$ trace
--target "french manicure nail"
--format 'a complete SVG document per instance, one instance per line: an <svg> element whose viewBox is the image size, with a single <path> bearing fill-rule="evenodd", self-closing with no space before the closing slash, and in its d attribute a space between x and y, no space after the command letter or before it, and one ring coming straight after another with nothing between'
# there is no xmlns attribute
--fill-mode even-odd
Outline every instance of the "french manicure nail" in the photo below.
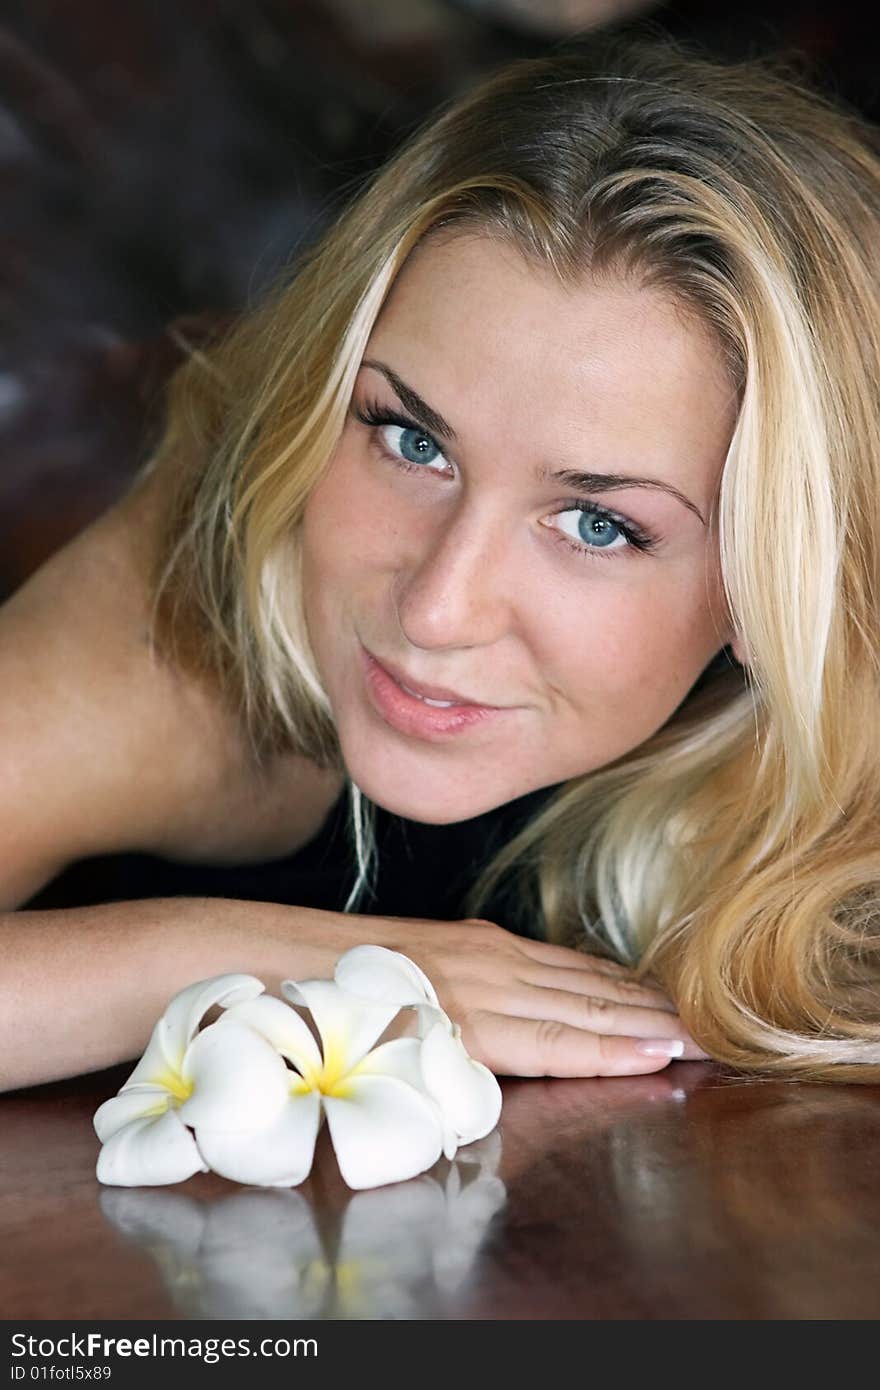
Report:
<svg viewBox="0 0 880 1390"><path fill-rule="evenodd" d="M655 1057L679 1058L684 1054L685 1044L681 1039L663 1039L653 1040L649 1039L636 1042L636 1050L645 1055Z"/></svg>

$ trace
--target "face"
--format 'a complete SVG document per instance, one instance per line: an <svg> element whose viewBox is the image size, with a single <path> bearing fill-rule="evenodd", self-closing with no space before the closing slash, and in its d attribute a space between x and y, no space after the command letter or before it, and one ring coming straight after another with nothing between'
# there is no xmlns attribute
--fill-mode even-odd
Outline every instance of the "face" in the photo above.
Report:
<svg viewBox="0 0 880 1390"><path fill-rule="evenodd" d="M711 513L735 419L736 397L710 334L657 292L624 281L586 279L572 290L495 238L470 232L421 243L401 271L374 327L359 371L347 423L328 470L308 501L302 528L304 601L310 640L332 706L347 772L367 796L390 812L429 824L453 823L605 765L641 744L666 723L710 660L730 641ZM400 685L447 701L433 707ZM565 474L605 475L585 483Z"/></svg>

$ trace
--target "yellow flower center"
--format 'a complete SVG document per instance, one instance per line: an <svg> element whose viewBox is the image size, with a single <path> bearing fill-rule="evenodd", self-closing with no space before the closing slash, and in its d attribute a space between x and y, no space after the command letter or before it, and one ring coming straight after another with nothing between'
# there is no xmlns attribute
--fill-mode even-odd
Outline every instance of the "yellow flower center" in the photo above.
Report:
<svg viewBox="0 0 880 1390"><path fill-rule="evenodd" d="M346 1098L350 1093L349 1080L353 1072L345 1073L345 1054L343 1046L326 1041L323 1063L320 1068L305 1069L302 1076L296 1075L291 1085L291 1094L305 1094L314 1090L322 1095L338 1098Z"/></svg>
<svg viewBox="0 0 880 1390"><path fill-rule="evenodd" d="M179 1073L168 1070L157 1075L155 1079L157 1084L161 1085L180 1104L190 1097L194 1088L194 1083L190 1081L185 1081Z"/></svg>

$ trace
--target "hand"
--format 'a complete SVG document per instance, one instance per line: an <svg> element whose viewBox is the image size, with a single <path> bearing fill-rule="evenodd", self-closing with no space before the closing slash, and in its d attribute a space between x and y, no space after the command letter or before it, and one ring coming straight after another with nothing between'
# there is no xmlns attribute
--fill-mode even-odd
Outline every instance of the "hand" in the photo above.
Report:
<svg viewBox="0 0 880 1390"><path fill-rule="evenodd" d="M561 946L520 937L488 921L473 919L451 922L384 918L381 943L406 954L422 968L436 989L442 1007L461 1028L463 1041L470 1054L498 1075L573 1077L624 1075L657 1072L669 1064L670 1054L641 1052L640 1044L661 1045L678 1039L684 1043L683 1060L707 1058L684 1029L669 998L655 985L635 982L626 967Z"/></svg>

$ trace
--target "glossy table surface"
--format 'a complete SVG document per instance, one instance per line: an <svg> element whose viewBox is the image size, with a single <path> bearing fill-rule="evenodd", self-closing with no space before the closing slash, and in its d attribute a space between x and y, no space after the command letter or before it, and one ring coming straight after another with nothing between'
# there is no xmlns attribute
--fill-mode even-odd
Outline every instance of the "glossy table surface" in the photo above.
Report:
<svg viewBox="0 0 880 1390"><path fill-rule="evenodd" d="M354 1194L341 1183L326 1133L322 1133L311 1178L295 1190L245 1188L207 1173L175 1187L141 1189L103 1188L94 1177L98 1145L90 1121L95 1109L127 1079L125 1068L3 1096L0 1189L0 1316L6 1319L317 1318L354 1319L874 1319L880 1317L880 1088L737 1079L706 1063L675 1063L650 1078L505 1081L502 1117L496 1132L412 1181Z"/></svg>

